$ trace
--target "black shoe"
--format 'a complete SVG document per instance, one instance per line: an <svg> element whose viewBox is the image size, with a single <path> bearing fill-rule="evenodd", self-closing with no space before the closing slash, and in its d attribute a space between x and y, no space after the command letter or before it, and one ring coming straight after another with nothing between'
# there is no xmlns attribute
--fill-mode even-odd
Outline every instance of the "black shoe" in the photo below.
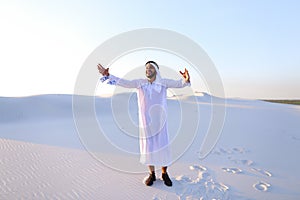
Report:
<svg viewBox="0 0 300 200"><path fill-rule="evenodd" d="M153 182L156 181L156 177L154 172L148 175L150 176L146 179L145 183L148 187L149 186L153 185Z"/></svg>
<svg viewBox="0 0 300 200"><path fill-rule="evenodd" d="M171 185L172 187L172 182L167 173L162 173L162 178L164 182L164 184L170 187Z"/></svg>

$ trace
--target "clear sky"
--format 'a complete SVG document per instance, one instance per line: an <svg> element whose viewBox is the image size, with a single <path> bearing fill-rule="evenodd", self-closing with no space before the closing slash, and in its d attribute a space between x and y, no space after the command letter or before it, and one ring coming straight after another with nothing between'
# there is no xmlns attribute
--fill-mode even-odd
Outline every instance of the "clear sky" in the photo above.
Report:
<svg viewBox="0 0 300 200"><path fill-rule="evenodd" d="M123 32L141 28L159 28L173 30L188 37L199 44L207 53L214 63L222 79L227 97L235 97L255 99L262 98L300 98L300 1L284 0L231 0L223 1L219 0L209 1L166 1L154 0L150 1L136 0L84 1L76 0L63 1L57 0L51 1L35 0L19 1L9 0L5 1L1 0L0 5L0 96L23 96L54 93L72 93L77 75L84 61L95 48L108 39ZM200 91L202 87L193 89Z"/></svg>

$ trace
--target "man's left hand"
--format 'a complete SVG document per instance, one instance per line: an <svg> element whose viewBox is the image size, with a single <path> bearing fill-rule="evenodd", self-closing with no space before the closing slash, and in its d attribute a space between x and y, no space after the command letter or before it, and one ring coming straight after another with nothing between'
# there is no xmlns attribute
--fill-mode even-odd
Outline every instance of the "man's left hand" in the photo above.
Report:
<svg viewBox="0 0 300 200"><path fill-rule="evenodd" d="M181 75L182 75L185 80L185 81L189 83L190 81L190 76L187 69L185 67L185 71L183 72L179 71Z"/></svg>

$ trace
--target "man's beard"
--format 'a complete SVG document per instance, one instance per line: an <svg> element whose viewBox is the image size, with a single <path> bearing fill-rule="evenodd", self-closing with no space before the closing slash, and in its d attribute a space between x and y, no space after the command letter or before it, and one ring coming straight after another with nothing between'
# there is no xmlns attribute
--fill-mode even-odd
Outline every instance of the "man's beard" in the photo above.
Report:
<svg viewBox="0 0 300 200"><path fill-rule="evenodd" d="M153 73L149 75L146 74L146 77L149 79L154 78L152 77L156 76L156 72Z"/></svg>

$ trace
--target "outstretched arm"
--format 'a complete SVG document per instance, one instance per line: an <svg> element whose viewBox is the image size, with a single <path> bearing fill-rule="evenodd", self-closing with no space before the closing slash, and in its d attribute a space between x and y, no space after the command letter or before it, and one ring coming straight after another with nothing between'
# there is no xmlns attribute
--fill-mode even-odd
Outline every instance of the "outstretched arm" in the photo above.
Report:
<svg viewBox="0 0 300 200"><path fill-rule="evenodd" d="M166 82L165 83L168 88L181 88L192 85L190 83L190 76L187 69L186 68L184 72L179 71L183 78L183 80L177 80L165 79Z"/></svg>
<svg viewBox="0 0 300 200"><path fill-rule="evenodd" d="M109 73L109 68L105 68L100 64L97 65L99 73L108 78L106 79L108 79L113 82L117 85L127 88L138 88L141 82L141 80L128 80L119 78L110 74Z"/></svg>

